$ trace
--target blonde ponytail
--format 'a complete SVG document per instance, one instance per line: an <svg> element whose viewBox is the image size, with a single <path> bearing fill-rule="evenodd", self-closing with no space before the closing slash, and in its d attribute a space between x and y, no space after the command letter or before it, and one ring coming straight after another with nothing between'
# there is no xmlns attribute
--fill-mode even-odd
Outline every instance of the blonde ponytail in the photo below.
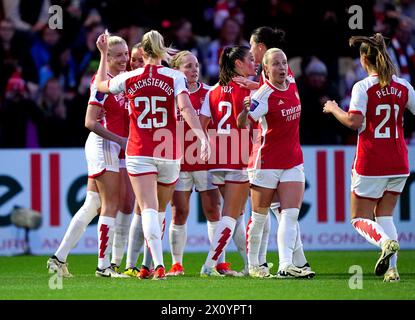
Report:
<svg viewBox="0 0 415 320"><path fill-rule="evenodd" d="M170 60L168 53L168 48L165 47L164 40L163 36L156 30L152 30L144 34L141 44L144 52L150 58L166 60Z"/></svg>

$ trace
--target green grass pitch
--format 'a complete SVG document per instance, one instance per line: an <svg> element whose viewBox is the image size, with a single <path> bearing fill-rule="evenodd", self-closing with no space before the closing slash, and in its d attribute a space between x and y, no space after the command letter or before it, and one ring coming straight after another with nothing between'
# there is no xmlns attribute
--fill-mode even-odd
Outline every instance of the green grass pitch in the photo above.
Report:
<svg viewBox="0 0 415 320"><path fill-rule="evenodd" d="M398 262L401 281L397 283L384 283L382 277L378 277L373 274L373 267L379 255L378 251L310 251L305 253L317 276L310 280L290 280L239 278L199 278L199 272L207 253L186 253L184 263L186 275L182 277L169 278L165 281L140 280L136 278L120 279L97 278L94 274L96 263L96 255L69 255L69 269L75 276L70 279L63 279L62 288L53 290L48 287L52 276L46 269L47 256L0 257L0 300L63 299L75 299L154 300L316 300L391 300L415 300L415 272L414 267L415 251L401 250ZM349 268L354 265L362 266L363 274L363 289L353 289L349 288L349 279L354 275L349 272ZM227 253L227 259L236 270L242 269L242 261L237 253ZM268 254L268 259L276 264L277 257L274 252ZM168 269L170 266L170 254L165 254L165 262ZM271 271L276 272L275 267Z"/></svg>

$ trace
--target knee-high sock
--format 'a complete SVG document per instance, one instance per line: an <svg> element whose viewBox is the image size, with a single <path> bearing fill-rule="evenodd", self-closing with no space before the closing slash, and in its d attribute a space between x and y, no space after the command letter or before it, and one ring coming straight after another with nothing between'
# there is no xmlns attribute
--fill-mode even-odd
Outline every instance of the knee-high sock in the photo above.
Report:
<svg viewBox="0 0 415 320"><path fill-rule="evenodd" d="M247 257L246 228L244 216L242 213L236 221L236 223L233 235L233 239L236 246L244 262L244 265L247 265L248 261Z"/></svg>
<svg viewBox="0 0 415 320"><path fill-rule="evenodd" d="M166 213L165 211L163 212L158 212L158 219L161 231L161 239L163 240L165 232L165 221L166 223L165 219Z"/></svg>
<svg viewBox="0 0 415 320"><path fill-rule="evenodd" d="M250 267L254 267L259 266L259 251L261 244L261 240L263 235L264 225L268 219L267 215L260 214L253 211L251 217L251 222L247 230L247 242L248 262Z"/></svg>
<svg viewBox="0 0 415 320"><path fill-rule="evenodd" d="M144 243L144 236L141 218L141 215L134 213L133 216L129 232L128 247L127 252L126 265L126 269L135 267L136 265L139 253Z"/></svg>
<svg viewBox="0 0 415 320"><path fill-rule="evenodd" d="M131 218L131 214L126 214L118 210L117 215L115 222L115 229L113 245L111 262L118 266L120 266L122 260L124 255L125 248L127 243L130 224Z"/></svg>
<svg viewBox="0 0 415 320"><path fill-rule="evenodd" d="M176 225L171 222L169 228L169 240L172 258L172 264L178 263L183 265L183 257L184 249L186 244L187 236L187 224L181 225Z"/></svg>
<svg viewBox="0 0 415 320"><path fill-rule="evenodd" d="M298 221L297 222L296 226L297 230L297 234L293 255L293 264L298 267L302 267L306 265L307 264L307 260L304 253L303 245L301 237L300 225Z"/></svg>
<svg viewBox="0 0 415 320"><path fill-rule="evenodd" d="M376 217L376 222L382 227L389 238L397 241L398 239L398 235L397 230L394 223L393 218L392 216L384 216L380 217ZM390 267L397 267L397 263L398 253L395 253L390 259Z"/></svg>
<svg viewBox="0 0 415 320"><path fill-rule="evenodd" d="M219 257L226 249L227 245L228 245L233 234L236 223L236 221L234 218L227 216L222 217L217 226L213 240L210 249L209 253L205 262L205 266L208 268L213 268L217 263Z"/></svg>
<svg viewBox="0 0 415 320"><path fill-rule="evenodd" d="M279 269L283 269L289 265L293 264L293 253L297 235L297 221L299 213L299 209L295 208L290 208L282 210L280 223L278 229L277 242L278 240L279 264Z"/></svg>
<svg viewBox="0 0 415 320"><path fill-rule="evenodd" d="M264 265L267 261L267 251L271 226L271 216L267 213L267 218L264 224L264 227L262 236L258 255L259 265Z"/></svg>
<svg viewBox="0 0 415 320"><path fill-rule="evenodd" d="M98 268L104 269L110 266L110 256L112 248L112 244L114 235L115 218L110 217L106 216L100 216L98 222L97 230L98 232Z"/></svg>
<svg viewBox="0 0 415 320"><path fill-rule="evenodd" d="M156 210L152 209L146 209L141 212L142 218L142 222L144 235L146 242L148 246L151 251L151 255L155 266L159 266L160 265L164 266L163 258L162 241L161 242L162 235L162 231L160 227L159 219L158 215L160 214Z"/></svg>
<svg viewBox="0 0 415 320"><path fill-rule="evenodd" d="M148 243L145 239L143 251L143 256L142 265L146 266L147 268L151 269L153 266L152 254L149 245L148 247Z"/></svg>
<svg viewBox="0 0 415 320"><path fill-rule="evenodd" d="M212 222L208 221L207 222L208 236L210 243L211 246L212 244L215 233L216 229L217 225L218 227L219 221ZM223 263L225 262L226 252L224 251L219 257L217 261L217 264Z"/></svg>
<svg viewBox="0 0 415 320"><path fill-rule="evenodd" d="M60 261L65 262L70 251L77 244L84 233L86 228L93 219L97 214L97 210L101 207L101 202L98 193L91 191L87 191L86 199L82 206L73 217L59 247L55 253L55 255Z"/></svg>
<svg viewBox="0 0 415 320"><path fill-rule="evenodd" d="M360 218L356 218L351 220L352 225L358 233L366 239L370 243L376 246L381 247L383 242L390 239L385 232L381 225L369 219Z"/></svg>
<svg viewBox="0 0 415 320"><path fill-rule="evenodd" d="M300 226L298 220L297 222L297 233L295 245L293 255L293 264L298 267L303 267L307 262L304 251L301 236ZM279 223L280 223L281 217L281 213L279 212L280 204L281 203L277 202L271 204L271 210L274 215Z"/></svg>

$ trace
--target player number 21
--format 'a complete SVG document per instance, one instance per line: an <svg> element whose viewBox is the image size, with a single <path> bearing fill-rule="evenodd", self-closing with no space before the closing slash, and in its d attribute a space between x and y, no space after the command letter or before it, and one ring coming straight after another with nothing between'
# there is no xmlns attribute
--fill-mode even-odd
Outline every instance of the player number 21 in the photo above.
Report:
<svg viewBox="0 0 415 320"><path fill-rule="evenodd" d="M374 137L377 138L390 138L390 127L384 125L389 121L391 114L391 106L387 104L381 104L376 107L376 116L382 115L381 114L381 113L385 112L385 115L383 119L375 129L374 133ZM397 124L397 120L399 112L399 105L395 104L394 103L393 110L394 108L395 126L395 138L398 139L399 137Z"/></svg>
<svg viewBox="0 0 415 320"><path fill-rule="evenodd" d="M164 107L158 107L156 102L164 102L168 99L166 97L156 96L151 96L151 101L149 97L136 97L134 100L135 107L139 107L140 103L144 103L144 109L138 117L137 120L137 126L144 129L159 128L167 126L167 109ZM157 113L161 114L162 119L160 123L155 116ZM153 116L152 118L148 117L145 119L150 112Z"/></svg>

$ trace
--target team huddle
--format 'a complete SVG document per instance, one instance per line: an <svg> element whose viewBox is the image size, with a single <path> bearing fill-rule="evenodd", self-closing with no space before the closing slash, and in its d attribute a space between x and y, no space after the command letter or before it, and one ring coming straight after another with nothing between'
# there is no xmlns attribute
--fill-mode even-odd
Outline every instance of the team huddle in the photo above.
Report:
<svg viewBox="0 0 415 320"><path fill-rule="evenodd" d="M145 33L141 42L129 50L124 39L106 33L99 36L97 44L101 57L99 68L91 83L91 92L84 125L91 131L85 145L88 168L87 196L83 205L72 219L59 248L47 262L47 268L65 277L72 277L66 261L70 251L79 241L92 219L98 214L98 263L95 276L120 278L161 279L184 274L183 256L187 238L186 222L189 215L189 204L192 191L198 191L206 220L210 249L199 274L203 277L246 276L271 279L312 278L316 275L305 258L298 219L305 188L304 162L299 136L301 104L294 76L288 65L287 57L281 49L281 31L262 26L252 33L249 47L237 46L224 49L219 60L219 82L211 87L199 81L199 64L196 56L187 50L177 52L165 47L163 37L155 30ZM409 175L407 148L403 136L403 112L407 108L415 115L415 92L409 83L398 77L386 51L383 37L378 33L372 37L352 37L351 44L360 43L361 64L369 76L354 85L349 111L343 111L334 100L326 102L321 112L332 113L342 124L358 131L358 144L352 172L351 201L351 225L369 242L381 248L381 255L375 266L375 275L384 276L384 281L400 281L397 266L397 234L392 217L395 205ZM277 274L271 274L272 263L266 260L271 218L270 210L279 221L277 237L279 261ZM171 203L172 217L168 232L172 261L172 267L166 273L162 244L165 228L166 206ZM233 240L244 262L244 270L234 271L226 260L226 247ZM245 226L245 207L248 200L252 202L249 222ZM119 269L127 246L125 271ZM138 256L143 248L143 260L137 268ZM132 70L127 72L128 62Z"/></svg>

